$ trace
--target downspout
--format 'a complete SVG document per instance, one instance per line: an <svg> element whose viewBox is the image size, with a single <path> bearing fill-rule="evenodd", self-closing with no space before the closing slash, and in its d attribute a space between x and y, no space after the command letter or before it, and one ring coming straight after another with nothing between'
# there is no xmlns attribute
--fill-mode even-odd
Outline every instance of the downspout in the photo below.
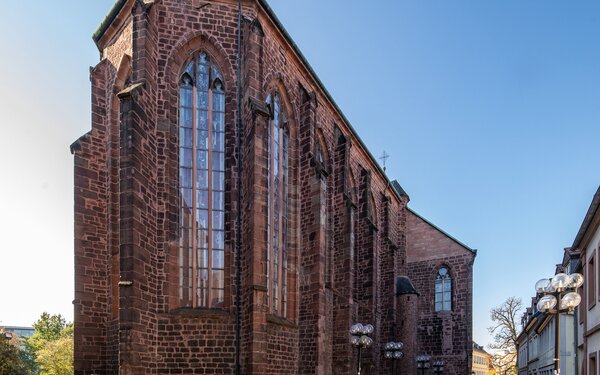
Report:
<svg viewBox="0 0 600 375"><path fill-rule="evenodd" d="M241 62L242 58L241 45L241 0L238 0L237 39L237 79L237 112L236 116L237 128L236 152L237 166L237 206L236 229L236 330L236 343L235 366L235 375L241 375L241 369L240 359L241 355L241 315L242 311L241 306L241 275L242 271L241 262L241 230L242 226L241 198L241 192L242 184L241 179L242 173L241 151L242 139L241 134L242 130L241 119Z"/></svg>
<svg viewBox="0 0 600 375"><path fill-rule="evenodd" d="M575 364L574 362L575 371L574 375L579 375L579 359L578 338L578 319L578 313L576 316L574 313L573 318L573 345L575 357Z"/></svg>

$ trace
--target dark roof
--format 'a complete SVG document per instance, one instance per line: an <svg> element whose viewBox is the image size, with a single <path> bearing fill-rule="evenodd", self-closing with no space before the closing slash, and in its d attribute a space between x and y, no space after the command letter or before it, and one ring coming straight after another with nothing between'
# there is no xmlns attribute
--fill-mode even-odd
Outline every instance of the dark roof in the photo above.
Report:
<svg viewBox="0 0 600 375"><path fill-rule="evenodd" d="M390 183L389 179L382 168L377 162L375 158L367 147L326 88L316 73L289 34L268 4L266 0L256 0L263 8L287 41L316 82L327 98L341 117L353 135L374 164L376 168L387 182ZM99 41L117 16L128 0L117 0L112 8L94 33L92 37L97 46ZM392 188L398 200L402 200L401 194Z"/></svg>
<svg viewBox="0 0 600 375"><path fill-rule="evenodd" d="M397 193L397 194L401 196L408 197L408 195L404 189L401 186L397 180L393 180L391 183L391 184L393 188Z"/></svg>
<svg viewBox="0 0 600 375"><path fill-rule="evenodd" d="M578 249L580 245L583 238L588 230L591 223L592 223L593 219L597 212L600 205L600 186L599 186L594 196L582 223L574 241L571 247L573 249Z"/></svg>
<svg viewBox="0 0 600 375"><path fill-rule="evenodd" d="M114 5L93 34L92 38L99 50L100 49L99 44L98 46L99 41L112 23L127 1L128 0L116 0Z"/></svg>
<svg viewBox="0 0 600 375"><path fill-rule="evenodd" d="M488 354L490 354L486 352L483 346L480 345L473 341L473 349L476 350L477 350L484 353Z"/></svg>
<svg viewBox="0 0 600 375"><path fill-rule="evenodd" d="M467 250L471 252L475 255L477 255L477 249L473 249L469 247L455 238L444 231L417 213L413 210L411 208L407 207L408 211L410 212L441 233Z"/></svg>
<svg viewBox="0 0 600 375"><path fill-rule="evenodd" d="M410 294L419 296L420 295L416 289L414 287L409 277L405 276L399 276L396 280L396 296L405 295Z"/></svg>

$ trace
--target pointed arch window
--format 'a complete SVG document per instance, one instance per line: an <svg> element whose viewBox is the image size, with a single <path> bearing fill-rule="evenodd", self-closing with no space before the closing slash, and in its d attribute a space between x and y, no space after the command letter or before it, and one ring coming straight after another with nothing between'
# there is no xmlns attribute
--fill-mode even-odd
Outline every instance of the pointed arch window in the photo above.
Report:
<svg viewBox="0 0 600 375"><path fill-rule="evenodd" d="M279 93L274 93L267 98L267 104L271 111L271 117L268 128L268 200L267 235L267 252L266 257L267 261L266 274L269 299L272 313L287 318L287 281L288 259L288 241L287 237L288 219L288 150L289 136L287 126L287 117L285 111L282 111Z"/></svg>
<svg viewBox="0 0 600 375"><path fill-rule="evenodd" d="M186 66L180 78L179 89L179 220L179 296L180 306L193 307L219 308L223 306L224 298L224 236L225 122L224 118L225 96L221 71L204 52L198 52Z"/></svg>
<svg viewBox="0 0 600 375"><path fill-rule="evenodd" d="M438 271L436 276L435 283L435 312L444 311L451 311L452 307L451 306L452 282L451 276L447 267L441 267Z"/></svg>

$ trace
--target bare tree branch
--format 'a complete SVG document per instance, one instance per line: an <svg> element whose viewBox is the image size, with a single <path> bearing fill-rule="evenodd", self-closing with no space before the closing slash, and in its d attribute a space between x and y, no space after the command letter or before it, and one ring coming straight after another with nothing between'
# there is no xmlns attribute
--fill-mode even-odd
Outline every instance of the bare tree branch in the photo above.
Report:
<svg viewBox="0 0 600 375"><path fill-rule="evenodd" d="M512 375L516 374L516 353L518 332L516 322L522 308L522 303L521 299L514 297L510 297L499 306L495 307L490 310L490 317L494 325L487 329L493 336L495 342L487 346L494 351L492 362L497 374L502 375Z"/></svg>

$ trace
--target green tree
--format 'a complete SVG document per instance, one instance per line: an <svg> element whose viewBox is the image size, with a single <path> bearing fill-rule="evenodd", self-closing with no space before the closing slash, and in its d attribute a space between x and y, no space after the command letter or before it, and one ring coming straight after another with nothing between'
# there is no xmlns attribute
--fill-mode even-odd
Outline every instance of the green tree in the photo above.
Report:
<svg viewBox="0 0 600 375"><path fill-rule="evenodd" d="M66 335L52 341L47 341L41 349L36 353L41 375L70 375L74 373L73 362L73 337Z"/></svg>
<svg viewBox="0 0 600 375"><path fill-rule="evenodd" d="M33 324L33 327L35 331L33 335L27 340L27 345L31 347L34 352L42 348L46 342L56 340L62 336L62 333L68 326L65 319L60 314L56 315L51 315L46 312L41 314L40 319Z"/></svg>
<svg viewBox="0 0 600 375"><path fill-rule="evenodd" d="M15 345L10 341L5 339L4 335L0 336L0 375L28 375L31 373L28 368L27 364L23 360L20 354L19 344Z"/></svg>
<svg viewBox="0 0 600 375"><path fill-rule="evenodd" d="M31 368L33 373L44 375L60 375L73 374L73 328L72 324L68 324L60 314L56 315L51 315L45 312L41 314L40 319L33 324L35 332L25 343L25 357Z"/></svg>

